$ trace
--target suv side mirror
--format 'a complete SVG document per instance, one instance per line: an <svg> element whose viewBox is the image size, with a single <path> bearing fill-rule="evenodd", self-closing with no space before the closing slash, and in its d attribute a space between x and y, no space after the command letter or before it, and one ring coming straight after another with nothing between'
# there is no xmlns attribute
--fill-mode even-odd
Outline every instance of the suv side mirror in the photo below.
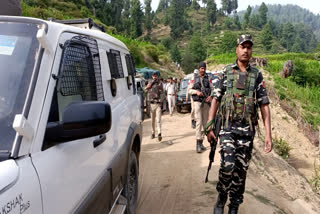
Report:
<svg viewBox="0 0 320 214"><path fill-rule="evenodd" d="M63 113L63 118L62 122L49 122L46 128L45 141L50 142L64 142L95 136L106 133L110 130L112 122L112 117L111 108L109 104L105 102L97 101L89 101L85 102L80 102L72 103L68 106L66 108Z"/></svg>

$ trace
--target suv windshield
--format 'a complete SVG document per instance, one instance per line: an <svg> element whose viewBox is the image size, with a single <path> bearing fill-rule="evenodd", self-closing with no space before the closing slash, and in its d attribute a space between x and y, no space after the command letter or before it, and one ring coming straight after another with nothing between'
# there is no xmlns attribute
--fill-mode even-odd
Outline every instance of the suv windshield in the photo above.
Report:
<svg viewBox="0 0 320 214"><path fill-rule="evenodd" d="M32 74L38 54L39 46L38 40L35 37L40 25L27 23L5 22L0 22L0 137L0 153L3 152L11 151L16 132L12 127L13 121L16 114L21 114L23 110Z"/></svg>
<svg viewBox="0 0 320 214"><path fill-rule="evenodd" d="M180 90L186 89L188 86L188 80L182 80L180 86Z"/></svg>

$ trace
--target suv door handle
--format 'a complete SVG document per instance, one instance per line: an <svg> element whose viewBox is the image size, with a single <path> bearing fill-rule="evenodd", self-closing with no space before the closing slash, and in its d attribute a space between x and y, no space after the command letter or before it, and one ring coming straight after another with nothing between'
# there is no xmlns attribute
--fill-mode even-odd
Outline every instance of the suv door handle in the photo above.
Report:
<svg viewBox="0 0 320 214"><path fill-rule="evenodd" d="M106 140L106 134L101 134L103 135L99 135L98 139L95 139L93 142L93 144L94 148L95 148L101 144Z"/></svg>

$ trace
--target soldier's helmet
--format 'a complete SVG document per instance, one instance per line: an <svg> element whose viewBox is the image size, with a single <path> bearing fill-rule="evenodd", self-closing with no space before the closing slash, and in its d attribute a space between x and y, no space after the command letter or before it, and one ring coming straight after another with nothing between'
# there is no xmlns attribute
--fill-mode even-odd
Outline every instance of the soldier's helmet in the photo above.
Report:
<svg viewBox="0 0 320 214"><path fill-rule="evenodd" d="M237 40L237 44L240 45L244 43L245 42L250 42L252 46L253 44L253 37L249 34L242 34L244 35L240 35Z"/></svg>

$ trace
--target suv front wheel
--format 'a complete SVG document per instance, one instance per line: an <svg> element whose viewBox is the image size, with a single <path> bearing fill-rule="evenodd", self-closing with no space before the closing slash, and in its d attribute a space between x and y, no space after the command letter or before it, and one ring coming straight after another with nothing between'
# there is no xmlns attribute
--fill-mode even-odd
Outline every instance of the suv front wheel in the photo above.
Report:
<svg viewBox="0 0 320 214"><path fill-rule="evenodd" d="M124 188L124 195L127 200L127 203L126 214L135 214L136 212L137 203L138 197L138 165L136 156L135 152L131 151L130 154L128 163L127 180L126 184Z"/></svg>

